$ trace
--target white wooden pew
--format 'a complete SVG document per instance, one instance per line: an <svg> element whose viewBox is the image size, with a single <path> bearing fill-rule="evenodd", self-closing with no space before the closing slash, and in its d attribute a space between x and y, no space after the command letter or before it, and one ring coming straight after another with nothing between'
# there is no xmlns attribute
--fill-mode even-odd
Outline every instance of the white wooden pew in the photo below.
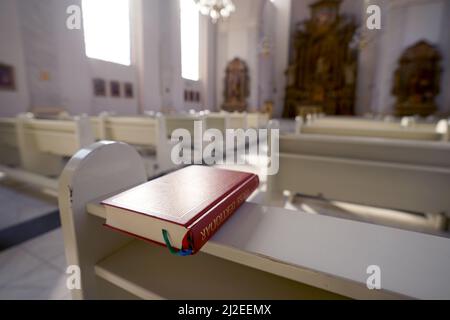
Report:
<svg viewBox="0 0 450 320"><path fill-rule="evenodd" d="M208 112L204 114L207 128L215 128L220 130L224 132L224 129L243 129L245 130L249 128L256 129L262 128L266 128L269 122L269 118L267 113L233 113L223 111L219 112Z"/></svg>
<svg viewBox="0 0 450 320"><path fill-rule="evenodd" d="M0 118L0 164L14 167L19 165L20 161L18 149L18 142L16 124L16 118Z"/></svg>
<svg viewBox="0 0 450 320"><path fill-rule="evenodd" d="M191 141L183 141L183 147L195 149L200 149L197 147L202 145L202 131L195 132L195 123L201 124L201 128L204 129L205 127L204 116L197 114L175 114L171 115L165 115L164 118L165 120L167 133L169 138L171 137L173 132L178 129L184 129L188 131L191 137Z"/></svg>
<svg viewBox="0 0 450 320"><path fill-rule="evenodd" d="M248 115L246 112L241 113L237 112L232 112L234 113L229 113L229 125L228 129L242 129L246 130L248 127L248 123L247 119Z"/></svg>
<svg viewBox="0 0 450 320"><path fill-rule="evenodd" d="M230 123L229 125L230 120L229 113L227 112L206 112L208 113L204 113L205 129L215 129L219 130L222 134L225 137L226 129L230 128Z"/></svg>
<svg viewBox="0 0 450 320"><path fill-rule="evenodd" d="M329 217L245 203L203 248L199 254L191 257L176 257L171 255L166 248L150 244L113 231L104 226L105 212L99 202L107 197L146 181L146 173L141 158L134 148L123 143L99 142L78 152L68 163L61 176L59 184L59 202L67 261L69 266L79 266L81 270L81 289L71 290L74 299L138 298L155 299L329 299L346 297L360 299L388 298L450 299L450 239ZM368 267L375 264L381 268L381 290L369 290L366 285Z"/></svg>
<svg viewBox="0 0 450 320"><path fill-rule="evenodd" d="M269 117L267 113L248 113L247 116L247 124L248 128L258 129L261 128L266 128L267 126L269 121Z"/></svg>
<svg viewBox="0 0 450 320"><path fill-rule="evenodd" d="M418 123L412 121L408 118L404 118L403 121L380 121L371 119L355 118L338 118L334 117L330 118L325 117L314 119L310 119L306 121L298 117L296 120L296 134L316 134L342 136L349 136L372 137L411 140L444 141L449 141L449 120L441 120L438 124Z"/></svg>
<svg viewBox="0 0 450 320"><path fill-rule="evenodd" d="M15 132L20 162L19 167L1 166L0 171L6 173L6 175L18 180L51 190L56 190L57 178L65 165L64 158L70 157L83 147L92 144L94 140L88 117L76 117L71 120L42 120L34 119L31 114L21 114L15 120ZM7 138L11 141L15 140Z"/></svg>
<svg viewBox="0 0 450 320"><path fill-rule="evenodd" d="M324 135L287 135L280 138L279 163L280 170L277 175L269 177L268 185L272 199L279 197L284 190L311 196L319 196L328 199L411 212L423 213L433 219L438 227L445 227L445 223L450 215L450 198L448 194L450 190L450 144L426 141L409 141L389 139L354 137L336 137Z"/></svg>
<svg viewBox="0 0 450 320"><path fill-rule="evenodd" d="M106 113L95 117L91 117L91 124L97 140L107 140L124 142L133 145L139 150L143 157L149 177L174 169L176 166L171 162L170 155L172 145L168 136L166 129L166 122L163 116L123 116L110 116Z"/></svg>

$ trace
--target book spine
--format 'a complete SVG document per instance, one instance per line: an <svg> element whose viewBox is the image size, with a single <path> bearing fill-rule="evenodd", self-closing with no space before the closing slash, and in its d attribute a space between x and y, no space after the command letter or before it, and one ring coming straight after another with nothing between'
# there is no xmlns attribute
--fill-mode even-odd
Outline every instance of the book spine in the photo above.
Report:
<svg viewBox="0 0 450 320"><path fill-rule="evenodd" d="M205 214L190 227L190 231L187 235L184 242L186 244L190 243L194 253L198 252L201 248L215 233L238 208L253 192L258 187L259 183L258 176L254 175L248 180L237 188L219 203Z"/></svg>

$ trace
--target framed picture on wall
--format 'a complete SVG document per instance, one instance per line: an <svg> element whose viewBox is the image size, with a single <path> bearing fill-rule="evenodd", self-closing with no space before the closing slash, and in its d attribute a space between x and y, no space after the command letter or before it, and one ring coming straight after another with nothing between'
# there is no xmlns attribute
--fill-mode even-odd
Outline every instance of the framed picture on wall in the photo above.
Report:
<svg viewBox="0 0 450 320"><path fill-rule="evenodd" d="M93 79L93 91L95 96L106 96L106 82L104 79L96 78L97 79Z"/></svg>
<svg viewBox="0 0 450 320"><path fill-rule="evenodd" d="M124 94L126 98L133 98L134 96L133 84L126 82L128 83L124 83Z"/></svg>
<svg viewBox="0 0 450 320"><path fill-rule="evenodd" d="M120 85L119 81L111 81L110 84L110 95L113 97L120 97L121 95Z"/></svg>
<svg viewBox="0 0 450 320"><path fill-rule="evenodd" d="M0 90L16 90L14 67L6 64L0 63Z"/></svg>

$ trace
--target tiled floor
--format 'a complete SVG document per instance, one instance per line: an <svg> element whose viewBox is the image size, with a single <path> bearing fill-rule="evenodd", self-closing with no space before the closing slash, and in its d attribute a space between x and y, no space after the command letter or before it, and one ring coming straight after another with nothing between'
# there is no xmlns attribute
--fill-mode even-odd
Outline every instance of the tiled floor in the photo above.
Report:
<svg viewBox="0 0 450 320"><path fill-rule="evenodd" d="M66 286L66 266L63 241L61 229L57 229L15 247L9 249L0 253L0 299L40 299L63 300L71 299L70 293Z"/></svg>
<svg viewBox="0 0 450 320"><path fill-rule="evenodd" d="M65 274L66 265L64 253L64 246L60 228L0 252L0 299L70 299L70 292L65 286L66 279ZM40 193L26 185L1 178L0 181L0 231L45 215L57 209L57 200L53 198Z"/></svg>
<svg viewBox="0 0 450 320"><path fill-rule="evenodd" d="M34 190L26 185L8 180L0 179L0 230L3 230L14 225L42 216L51 212L57 210L57 199L38 193Z"/></svg>

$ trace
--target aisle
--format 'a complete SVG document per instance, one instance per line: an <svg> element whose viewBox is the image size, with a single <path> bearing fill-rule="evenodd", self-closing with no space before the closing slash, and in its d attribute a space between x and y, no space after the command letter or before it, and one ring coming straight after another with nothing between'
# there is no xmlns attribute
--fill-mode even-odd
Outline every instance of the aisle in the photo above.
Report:
<svg viewBox="0 0 450 320"><path fill-rule="evenodd" d="M70 293L66 286L66 265L62 233L60 227L39 237L4 251L0 253L0 299L51 299L58 300L62 299L66 300L71 299Z"/></svg>

